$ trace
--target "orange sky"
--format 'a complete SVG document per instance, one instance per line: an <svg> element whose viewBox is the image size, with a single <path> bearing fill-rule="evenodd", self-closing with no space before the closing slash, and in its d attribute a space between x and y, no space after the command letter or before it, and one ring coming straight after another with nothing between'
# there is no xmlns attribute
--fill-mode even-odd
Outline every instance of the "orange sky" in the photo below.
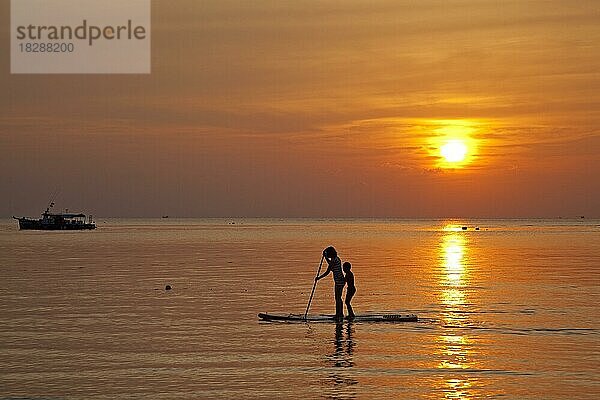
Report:
<svg viewBox="0 0 600 400"><path fill-rule="evenodd" d="M0 215L38 214L55 192L57 205L105 216L284 216L513 217L600 216L600 129L600 7L597 1L362 1L294 2L177 0L152 2L152 75L9 75L9 1L0 2L1 61L0 68ZM454 135L468 143L467 161L458 168L443 168L438 147Z"/></svg>

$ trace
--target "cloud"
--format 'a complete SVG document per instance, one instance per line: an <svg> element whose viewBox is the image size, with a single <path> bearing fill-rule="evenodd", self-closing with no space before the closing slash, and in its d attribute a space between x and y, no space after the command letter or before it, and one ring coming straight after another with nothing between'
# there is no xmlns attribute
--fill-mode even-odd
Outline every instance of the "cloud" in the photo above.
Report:
<svg viewBox="0 0 600 400"><path fill-rule="evenodd" d="M147 76L98 75L10 76L8 58L0 62L0 132L3 187L21 187L18 194L6 191L14 205L42 196L36 188L44 186L52 170L60 180L84 191L90 202L100 197L88 180L97 182L108 198L105 210L118 209L126 202L127 213L137 211L132 199L142 199L144 213L152 214L161 204L178 203L182 212L203 203L201 214L239 213L329 215L339 211L339 198L346 199L344 212L350 215L403 212L407 215L438 215L464 207L467 213L490 210L472 194L479 187L513 205L492 209L496 215L538 210L530 204L540 200L532 182L573 208L598 200L600 190L585 181L598 167L600 110L598 2L474 1L375 1L313 2L231 1L203 2L185 0L153 2L152 74ZM472 159L462 170L439 169L439 144L450 131L471 139ZM503 189L525 192L519 202L508 199ZM0 18L8 22L8 2L0 3ZM448 193L455 195L452 207L446 205ZM578 194L573 201L565 187ZM335 180L334 189L324 191ZM0 27L7 34L8 23ZM1 43L8 52L8 40Z"/></svg>

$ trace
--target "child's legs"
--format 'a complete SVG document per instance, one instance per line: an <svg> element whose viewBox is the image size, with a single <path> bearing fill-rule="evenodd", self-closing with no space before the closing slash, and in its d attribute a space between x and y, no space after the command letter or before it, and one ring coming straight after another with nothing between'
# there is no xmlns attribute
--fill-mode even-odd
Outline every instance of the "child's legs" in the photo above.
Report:
<svg viewBox="0 0 600 400"><path fill-rule="evenodd" d="M355 293L355 291L350 291L346 293L345 303L349 314L350 315L354 315L354 313L351 305L351 301Z"/></svg>
<svg viewBox="0 0 600 400"><path fill-rule="evenodd" d="M351 303L346 303L347 310L348 312L348 316L350 317L354 317L355 315L353 311L353 309L351 305L349 304Z"/></svg>

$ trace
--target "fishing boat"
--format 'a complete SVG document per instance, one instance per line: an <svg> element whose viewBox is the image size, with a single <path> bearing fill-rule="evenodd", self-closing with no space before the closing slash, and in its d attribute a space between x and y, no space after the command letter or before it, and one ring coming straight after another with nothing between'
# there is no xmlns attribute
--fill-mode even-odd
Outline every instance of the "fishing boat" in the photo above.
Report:
<svg viewBox="0 0 600 400"><path fill-rule="evenodd" d="M40 219L33 219L26 217L12 217L18 220L20 230L87 230L96 229L96 225L91 215L87 216L81 213L68 213L67 209L64 213L52 213L51 210L55 202L51 202L47 209L42 214Z"/></svg>

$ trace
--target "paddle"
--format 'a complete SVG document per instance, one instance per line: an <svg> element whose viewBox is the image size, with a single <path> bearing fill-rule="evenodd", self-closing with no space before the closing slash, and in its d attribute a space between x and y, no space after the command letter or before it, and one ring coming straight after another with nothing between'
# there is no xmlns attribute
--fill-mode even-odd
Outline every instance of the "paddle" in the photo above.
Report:
<svg viewBox="0 0 600 400"><path fill-rule="evenodd" d="M307 316L312 300L315 290L317 282L316 278L315 281L314 281L311 293L305 313L304 318L305 322L307 317ZM325 255L323 253L316 276L317 277L319 276L322 266Z"/></svg>

